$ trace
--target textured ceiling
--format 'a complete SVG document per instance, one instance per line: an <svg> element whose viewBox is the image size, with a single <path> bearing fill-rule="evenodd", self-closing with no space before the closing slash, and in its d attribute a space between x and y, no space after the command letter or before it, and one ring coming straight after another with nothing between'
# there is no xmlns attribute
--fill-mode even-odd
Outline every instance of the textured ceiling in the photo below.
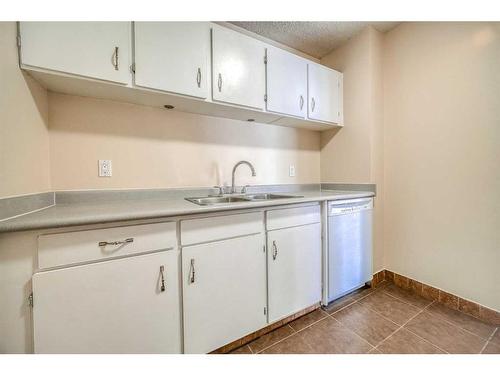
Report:
<svg viewBox="0 0 500 375"><path fill-rule="evenodd" d="M371 25L379 31L385 32L395 27L399 22L255 22L230 22L233 24L270 39L290 47L317 58L322 58L330 52L358 33L367 26Z"/></svg>

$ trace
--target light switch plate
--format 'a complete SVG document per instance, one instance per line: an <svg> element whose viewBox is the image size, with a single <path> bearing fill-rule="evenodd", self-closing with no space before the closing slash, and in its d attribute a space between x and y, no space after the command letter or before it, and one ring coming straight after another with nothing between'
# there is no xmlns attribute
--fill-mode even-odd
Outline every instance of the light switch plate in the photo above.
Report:
<svg viewBox="0 0 500 375"><path fill-rule="evenodd" d="M98 173L99 177L111 177L112 175L112 161L110 160L99 160L98 163L99 168L98 169Z"/></svg>
<svg viewBox="0 0 500 375"><path fill-rule="evenodd" d="M289 168L289 176L291 177L295 177L295 167L294 165L290 165Z"/></svg>

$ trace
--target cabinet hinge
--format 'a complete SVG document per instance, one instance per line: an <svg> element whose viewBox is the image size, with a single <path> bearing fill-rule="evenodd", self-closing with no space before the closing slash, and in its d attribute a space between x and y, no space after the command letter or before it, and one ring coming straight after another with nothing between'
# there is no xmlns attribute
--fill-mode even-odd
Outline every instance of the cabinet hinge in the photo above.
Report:
<svg viewBox="0 0 500 375"><path fill-rule="evenodd" d="M267 56L264 56L264 64L267 64Z"/></svg>
<svg viewBox="0 0 500 375"><path fill-rule="evenodd" d="M131 72L135 74L136 70L136 68L135 63L132 63L130 67Z"/></svg>
<svg viewBox="0 0 500 375"><path fill-rule="evenodd" d="M264 101L267 102L267 94L265 94L264 97Z"/></svg>
<svg viewBox="0 0 500 375"><path fill-rule="evenodd" d="M264 307L264 315L267 315L267 309L268 308Z"/></svg>
<svg viewBox="0 0 500 375"><path fill-rule="evenodd" d="M34 301L33 297L33 293L32 291L28 297L28 305L29 307L33 307Z"/></svg>

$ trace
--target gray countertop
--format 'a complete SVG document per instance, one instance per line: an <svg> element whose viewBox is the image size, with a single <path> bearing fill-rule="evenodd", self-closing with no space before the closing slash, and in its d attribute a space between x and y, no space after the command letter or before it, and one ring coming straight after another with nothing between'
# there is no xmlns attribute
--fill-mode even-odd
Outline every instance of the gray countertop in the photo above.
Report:
<svg viewBox="0 0 500 375"><path fill-rule="evenodd" d="M312 202L316 201L350 199L375 196L372 191L320 190L309 190L286 193L285 194L303 196L296 198L288 198L265 201L232 203L207 206L201 206L187 201L181 197L134 199L119 201L74 202L60 203L42 210L6 220L0 221L0 233L74 226L106 223L133 220L163 218L175 216L262 207Z"/></svg>

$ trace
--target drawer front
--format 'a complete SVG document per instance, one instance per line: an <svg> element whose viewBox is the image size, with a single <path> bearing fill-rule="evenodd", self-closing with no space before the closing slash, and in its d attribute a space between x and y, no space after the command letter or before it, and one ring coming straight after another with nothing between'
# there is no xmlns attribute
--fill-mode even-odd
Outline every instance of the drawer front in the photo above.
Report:
<svg viewBox="0 0 500 375"><path fill-rule="evenodd" d="M321 221L320 204L308 206L282 209L267 211L267 230L273 230L290 227L303 225L315 223L319 223Z"/></svg>
<svg viewBox="0 0 500 375"><path fill-rule="evenodd" d="M261 233L263 230L263 212L253 212L251 213L237 214L181 221L181 244L184 246L198 243L214 241L246 235Z"/></svg>
<svg viewBox="0 0 500 375"><path fill-rule="evenodd" d="M120 256L143 253L148 251L172 249L176 247L176 224L172 222L165 223L149 224L102 229L42 235L38 239L38 264L40 269L62 266L83 262L115 258ZM129 242L113 244L104 244L101 242L115 242L126 241L129 238Z"/></svg>

